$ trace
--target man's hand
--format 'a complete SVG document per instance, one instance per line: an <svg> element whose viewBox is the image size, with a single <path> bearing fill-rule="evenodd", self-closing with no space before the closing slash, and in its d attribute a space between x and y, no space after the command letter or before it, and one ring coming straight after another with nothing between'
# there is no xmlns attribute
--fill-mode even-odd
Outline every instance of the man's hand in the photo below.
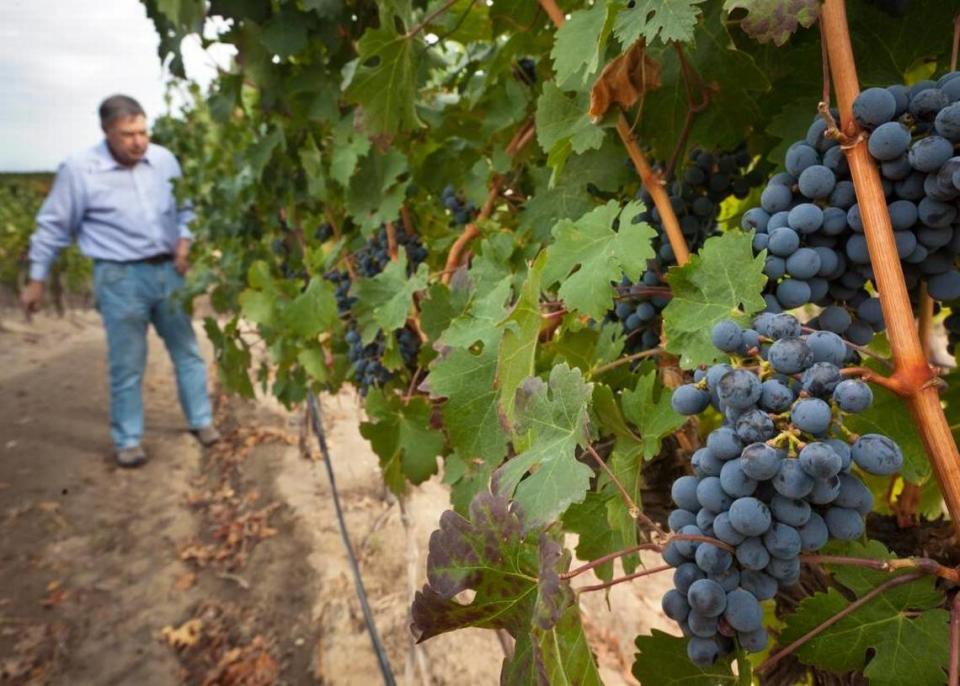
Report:
<svg viewBox="0 0 960 686"><path fill-rule="evenodd" d="M177 244L174 254L174 266L177 272L181 275L185 275L189 267L189 254L191 245L191 241L187 239L180 239Z"/></svg>
<svg viewBox="0 0 960 686"><path fill-rule="evenodd" d="M31 315L40 309L45 287L44 281L30 280L21 292L20 297L20 302L28 322L31 318Z"/></svg>

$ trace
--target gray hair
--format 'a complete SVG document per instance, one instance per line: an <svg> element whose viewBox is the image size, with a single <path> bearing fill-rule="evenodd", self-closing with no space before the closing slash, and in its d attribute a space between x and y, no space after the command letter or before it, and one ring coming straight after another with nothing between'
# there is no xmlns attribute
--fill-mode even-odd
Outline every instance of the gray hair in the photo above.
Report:
<svg viewBox="0 0 960 686"><path fill-rule="evenodd" d="M122 94L116 94L105 99L99 106L99 116L102 129L106 130L113 121L119 118L142 116L146 117L145 112L139 102L133 98Z"/></svg>

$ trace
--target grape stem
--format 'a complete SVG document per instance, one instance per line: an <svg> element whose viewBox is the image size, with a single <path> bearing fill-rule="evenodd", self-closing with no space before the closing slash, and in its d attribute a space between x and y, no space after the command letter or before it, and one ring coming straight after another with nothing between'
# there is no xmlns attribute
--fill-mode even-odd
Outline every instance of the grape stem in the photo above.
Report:
<svg viewBox="0 0 960 686"><path fill-rule="evenodd" d="M853 116L853 102L860 92L844 0L825 0L821 14L832 76L844 134L853 142L843 147L850 169L862 218L866 240L896 369L890 379L908 403L934 470L956 531L960 534L960 455L946 420L935 383L936 375L926 358L916 327L877 166L867 151L866 141Z"/></svg>
<svg viewBox="0 0 960 686"><path fill-rule="evenodd" d="M952 607L950 627L950 645L949 668L949 675L948 682L949 686L960 686L960 592L954 596Z"/></svg>
<svg viewBox="0 0 960 686"><path fill-rule="evenodd" d="M829 60L824 32L823 20L821 15L818 21L818 25L821 38L822 82L822 93L821 102L827 105L826 111L829 116L829 105L831 97L831 86Z"/></svg>
<svg viewBox="0 0 960 686"><path fill-rule="evenodd" d="M585 586L574 589L578 594L601 590L642 577L651 575L672 569L669 565L663 565L655 567L637 572L602 583L598 584Z"/></svg>
<svg viewBox="0 0 960 686"><path fill-rule="evenodd" d="M926 281L922 281L921 286L919 301L918 335L925 355L928 360L931 358L932 350L932 333L934 310L934 303L933 298L929 295Z"/></svg>
<svg viewBox="0 0 960 686"><path fill-rule="evenodd" d="M679 225L678 220L663 185L663 181L659 174L654 172L647 161L636 140L622 109L618 113L616 129L641 180L644 187L651 196L660 216L662 225L679 266L683 266L689 261L689 250ZM547 13L554 25L559 29L565 22L565 17L555 0L538 0L540 5Z"/></svg>
<svg viewBox="0 0 960 686"><path fill-rule="evenodd" d="M830 627L862 607L879 595L895 587L912 582L922 577L920 572L891 578L876 587L860 598L850 603L847 607L812 629L784 648L771 656L755 671L759 675L771 670L783 658L793 653L804 644L811 640Z"/></svg>
<svg viewBox="0 0 960 686"><path fill-rule="evenodd" d="M496 174L491 182L487 197L479 213L474 221L468 223L463 232L452 245L448 254L443 272L441 272L441 282L448 285L453 274L460 265L462 256L468 245L480 233L476 222L489 218L492 213L503 184L503 177ZM519 127L505 149L507 155L514 156L532 139L535 132L533 119L529 119Z"/></svg>
<svg viewBox="0 0 960 686"><path fill-rule="evenodd" d="M866 347L855 344L845 339L841 338L847 347L865 356L871 357L881 363L889 369L893 370L893 367L887 359ZM802 331L805 333L813 333L818 330L810 327L802 327Z"/></svg>
<svg viewBox="0 0 960 686"><path fill-rule="evenodd" d="M435 11L423 19L420 23L410 30L403 37L407 39L414 37L435 19L450 9L454 5L457 0L449 0Z"/></svg>
<svg viewBox="0 0 960 686"><path fill-rule="evenodd" d="M646 550L655 551L659 552L661 548L658 543L642 543L623 550L613 552L600 557L573 569L561 574L560 578L565 580L573 578L579 575L604 564L625 556Z"/></svg>
<svg viewBox="0 0 960 686"><path fill-rule="evenodd" d="M620 492L628 508L631 518L648 523L654 527L660 528L645 515L644 515L635 501L618 478L603 459L592 446L588 443L586 447L587 452L608 476Z"/></svg>
<svg viewBox="0 0 960 686"><path fill-rule="evenodd" d="M704 86L701 78L691 66L686 58L682 44L674 41L672 44L678 56L682 71L688 106L683 125L673 152L664 173L664 177L668 182L672 180L680 157L685 149L696 115L708 106L710 98L710 93ZM692 83L695 78L701 91L701 102L694 102Z"/></svg>
<svg viewBox="0 0 960 686"><path fill-rule="evenodd" d="M932 559L923 557L915 557L881 560L831 555L806 554L799 556L801 560L809 564L827 564L862 567L885 572L895 572L906 569L915 569L926 574L934 575L956 584L960 584L960 570L948 567Z"/></svg>
<svg viewBox="0 0 960 686"><path fill-rule="evenodd" d="M416 236L409 208L405 203L401 205L400 211L405 233L410 237Z"/></svg>
<svg viewBox="0 0 960 686"><path fill-rule="evenodd" d="M958 59L958 55L960 55L960 12L954 16L954 29L952 47L950 66L950 71L954 71L957 69Z"/></svg>
<svg viewBox="0 0 960 686"><path fill-rule="evenodd" d="M397 261L398 257L398 251L395 226L393 221L389 221L385 223L385 227L387 240L387 248L388 256L391 261Z"/></svg>
<svg viewBox="0 0 960 686"><path fill-rule="evenodd" d="M591 372L591 377L595 377L613 369L637 360L659 355L665 354L665 350L658 347L625 356L618 359L595 368Z"/></svg>

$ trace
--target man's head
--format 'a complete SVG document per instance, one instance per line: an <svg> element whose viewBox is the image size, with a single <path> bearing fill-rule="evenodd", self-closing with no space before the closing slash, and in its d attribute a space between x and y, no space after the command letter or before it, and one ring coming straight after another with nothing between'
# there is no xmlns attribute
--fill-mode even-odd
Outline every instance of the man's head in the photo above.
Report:
<svg viewBox="0 0 960 686"><path fill-rule="evenodd" d="M111 153L118 162L126 166L132 166L144 158L149 142L149 135L147 130L145 112L139 103L133 98L123 95L113 95L102 102L99 108L101 127L105 134Z"/></svg>

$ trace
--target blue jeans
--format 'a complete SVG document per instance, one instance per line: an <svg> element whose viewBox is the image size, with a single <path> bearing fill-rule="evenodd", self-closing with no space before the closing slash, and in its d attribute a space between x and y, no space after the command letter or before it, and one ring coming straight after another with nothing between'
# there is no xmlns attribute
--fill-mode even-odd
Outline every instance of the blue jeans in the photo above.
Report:
<svg viewBox="0 0 960 686"><path fill-rule="evenodd" d="M165 344L174 366L180 403L191 430L212 424L212 418L205 364L200 354L192 322L172 294L183 285L183 277L178 274L170 261L157 264L96 261L94 267L94 286L96 302L107 332L111 406L111 435L117 449L139 445L144 432L142 385L147 353L146 337L148 325L152 323Z"/></svg>

